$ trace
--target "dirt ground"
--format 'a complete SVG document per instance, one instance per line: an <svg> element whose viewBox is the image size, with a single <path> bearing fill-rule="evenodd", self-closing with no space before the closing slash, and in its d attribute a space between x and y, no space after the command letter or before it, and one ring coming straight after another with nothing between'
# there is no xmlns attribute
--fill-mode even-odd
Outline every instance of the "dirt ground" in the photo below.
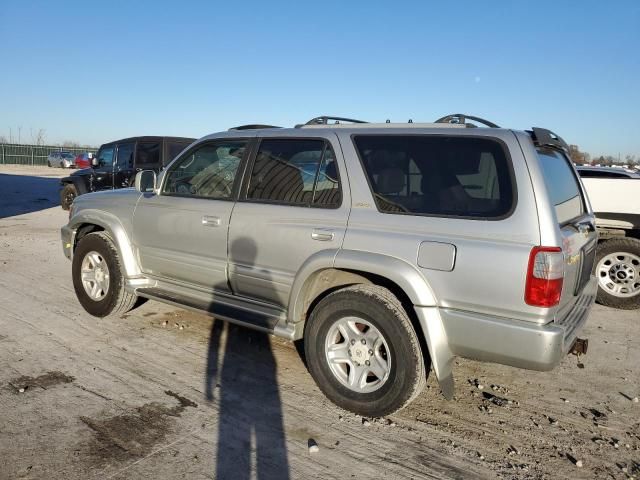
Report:
<svg viewBox="0 0 640 480"><path fill-rule="evenodd" d="M640 311L617 311L596 305L582 337L589 337L589 354L583 358L567 357L554 372L541 373L459 359L455 368L456 398L452 402L442 399L433 377L422 395L406 409L386 419L364 419L336 408L317 389L293 344L151 301L121 318L97 320L84 312L75 298L70 276L71 264L62 254L58 230L68 217L58 203L58 177L68 173L55 169L0 166L0 479L29 478L63 478L67 480L93 478L283 479L508 478L640 478L640 404L632 400L640 394ZM319 444L319 452L309 453L310 438Z"/></svg>

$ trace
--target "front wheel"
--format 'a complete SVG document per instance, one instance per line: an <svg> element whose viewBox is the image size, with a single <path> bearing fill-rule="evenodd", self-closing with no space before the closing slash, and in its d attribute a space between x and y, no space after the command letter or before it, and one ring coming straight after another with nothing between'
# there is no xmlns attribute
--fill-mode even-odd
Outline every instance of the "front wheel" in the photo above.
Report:
<svg viewBox="0 0 640 480"><path fill-rule="evenodd" d="M333 292L320 301L311 313L305 331L305 352L310 372L319 387L327 397L337 405L360 415L375 417L388 415L401 409L413 400L423 389L426 381L426 369L417 335L405 310L397 298L388 290L382 287L370 285L356 285Z"/></svg>
<svg viewBox="0 0 640 480"><path fill-rule="evenodd" d="M124 279L117 250L110 237L104 232L93 232L81 238L74 252L72 267L73 283L77 298L85 310L92 315L98 317L122 314L132 309L135 305L137 296L125 291L124 286Z"/></svg>
<svg viewBox="0 0 640 480"><path fill-rule="evenodd" d="M77 191L76 187L72 184L66 184L61 191L60 195L61 207L65 210L69 210L73 201L77 195Z"/></svg>
<svg viewBox="0 0 640 480"><path fill-rule="evenodd" d="M640 240L632 238L614 238L601 242L598 246L597 255L594 267L594 273L598 281L598 288L597 299L600 304L621 309L635 309L640 308Z"/></svg>

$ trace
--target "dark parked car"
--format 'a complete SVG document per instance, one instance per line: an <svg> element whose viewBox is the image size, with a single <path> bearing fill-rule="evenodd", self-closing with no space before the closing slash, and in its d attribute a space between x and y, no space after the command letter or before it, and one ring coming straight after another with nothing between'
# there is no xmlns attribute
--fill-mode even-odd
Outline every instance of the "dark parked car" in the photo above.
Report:
<svg viewBox="0 0 640 480"><path fill-rule="evenodd" d="M142 170L153 170L158 172L172 160L185 148L195 140L191 138L177 137L146 136L142 137L134 137L103 144L91 160L91 167L78 170L67 177L61 179L62 188L60 193L62 209L68 210L75 197L87 193L102 190L123 188L132 186L136 172Z"/></svg>

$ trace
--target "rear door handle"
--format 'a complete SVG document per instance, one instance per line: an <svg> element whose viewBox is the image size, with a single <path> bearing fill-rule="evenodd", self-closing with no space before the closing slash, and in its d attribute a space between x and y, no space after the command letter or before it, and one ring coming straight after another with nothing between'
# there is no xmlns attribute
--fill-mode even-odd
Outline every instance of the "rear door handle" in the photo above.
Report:
<svg viewBox="0 0 640 480"><path fill-rule="evenodd" d="M335 235L333 231L328 229L314 229L311 234L311 238L314 240L321 241L330 241L334 239L334 235Z"/></svg>
<svg viewBox="0 0 640 480"><path fill-rule="evenodd" d="M202 225L206 226L215 227L220 226L221 224L221 220L219 217L213 216L203 216L202 219Z"/></svg>

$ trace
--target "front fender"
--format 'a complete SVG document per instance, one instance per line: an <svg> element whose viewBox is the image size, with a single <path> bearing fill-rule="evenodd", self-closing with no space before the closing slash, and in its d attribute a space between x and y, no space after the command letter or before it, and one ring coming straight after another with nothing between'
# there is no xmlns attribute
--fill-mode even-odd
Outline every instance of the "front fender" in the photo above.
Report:
<svg viewBox="0 0 640 480"><path fill-rule="evenodd" d="M123 265L125 277L129 278L138 276L142 273L133 250L132 245L126 230L119 219L114 215L100 210L88 209L84 209L75 214L71 219L68 226L74 231L85 225L95 225L100 227L111 236L120 255L121 264Z"/></svg>
<svg viewBox="0 0 640 480"><path fill-rule="evenodd" d="M75 187L78 195L86 194L90 192L87 181L84 177L76 176L68 176L60 179L60 183L62 187L68 184L73 184Z"/></svg>

